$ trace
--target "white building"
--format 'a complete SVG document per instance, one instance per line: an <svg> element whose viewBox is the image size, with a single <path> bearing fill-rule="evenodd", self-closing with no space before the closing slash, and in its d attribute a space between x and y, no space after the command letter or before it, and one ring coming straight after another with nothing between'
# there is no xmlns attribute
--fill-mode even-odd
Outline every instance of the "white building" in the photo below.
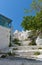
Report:
<svg viewBox="0 0 42 65"><path fill-rule="evenodd" d="M8 47L9 45L10 39L9 41L10 37L10 26L11 20L8 18L0 14L0 49L2 49Z"/></svg>
<svg viewBox="0 0 42 65"><path fill-rule="evenodd" d="M18 39L19 35L20 32L17 30L13 33L13 38L14 38Z"/></svg>
<svg viewBox="0 0 42 65"><path fill-rule="evenodd" d="M13 33L13 38L16 38L20 40L24 40L28 38L31 34L31 30L27 31L29 30L23 31L21 31L21 32L17 30Z"/></svg>
<svg viewBox="0 0 42 65"><path fill-rule="evenodd" d="M13 38L20 39L18 40L22 41L22 45L29 45L27 44L31 42L31 40L28 40L28 37L32 35L32 31L31 30L21 31L21 32L17 30L13 33ZM35 42L36 42L37 45L42 45L42 38L41 38L38 36Z"/></svg>
<svg viewBox="0 0 42 65"><path fill-rule="evenodd" d="M22 46L23 44L24 46L29 44L29 43L32 41L27 38L31 35L31 30L27 31L29 30L23 31L19 32L21 31L16 30L13 34L13 39L19 39L19 40Z"/></svg>
<svg viewBox="0 0 42 65"><path fill-rule="evenodd" d="M26 31L22 31L21 34L21 39L24 40L28 39L28 38L31 34L31 33L30 29L29 32L27 29Z"/></svg>

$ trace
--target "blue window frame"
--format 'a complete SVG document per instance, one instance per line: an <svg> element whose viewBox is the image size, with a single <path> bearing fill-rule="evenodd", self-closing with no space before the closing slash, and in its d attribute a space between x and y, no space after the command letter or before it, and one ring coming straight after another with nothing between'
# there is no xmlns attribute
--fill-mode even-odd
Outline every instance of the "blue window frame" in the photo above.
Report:
<svg viewBox="0 0 42 65"><path fill-rule="evenodd" d="M0 14L0 25L5 27L10 28L11 26L11 22L12 20Z"/></svg>

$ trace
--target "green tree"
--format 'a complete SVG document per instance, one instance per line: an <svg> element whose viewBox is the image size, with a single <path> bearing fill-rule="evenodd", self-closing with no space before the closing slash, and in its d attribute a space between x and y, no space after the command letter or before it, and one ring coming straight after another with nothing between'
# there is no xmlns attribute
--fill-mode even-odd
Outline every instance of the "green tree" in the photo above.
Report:
<svg viewBox="0 0 42 65"><path fill-rule="evenodd" d="M42 31L42 11L40 11L40 12L35 15L37 16L25 16L24 15L23 20L21 24L21 25L24 29L25 30L37 30Z"/></svg>
<svg viewBox="0 0 42 65"><path fill-rule="evenodd" d="M25 13L27 13L30 12L29 13L33 11L37 12L36 13L42 10L42 0L32 0L32 2L30 6L30 9L28 10L29 9L25 9Z"/></svg>
<svg viewBox="0 0 42 65"><path fill-rule="evenodd" d="M38 12L42 10L42 0L33 0L31 6L32 10L36 10Z"/></svg>
<svg viewBox="0 0 42 65"><path fill-rule="evenodd" d="M35 34L33 32L33 35L31 37L33 41L39 34L41 34L41 39L42 37L42 0L33 0L32 4L30 5L32 5L31 10L28 11L32 12L33 10L37 13L36 14L35 16L25 16L24 15L23 20L21 24L21 25L24 29L25 30L33 30L31 31L35 32ZM37 36L35 37L33 36ZM35 43L34 41L33 43ZM33 38L34 38L34 39L33 40Z"/></svg>
<svg viewBox="0 0 42 65"><path fill-rule="evenodd" d="M32 4L31 5L31 9L32 11L35 10L36 14L35 16L25 16L24 15L23 20L21 24L21 25L24 29L25 30L37 30L42 33L42 0L33 0ZM37 12L36 13L36 11L37 11Z"/></svg>
<svg viewBox="0 0 42 65"><path fill-rule="evenodd" d="M42 37L42 11L40 11L40 12L35 15L37 16L26 16L24 17L22 22L21 25L24 29L25 30L32 30L33 36L32 34L31 38L34 40L40 33L41 35L40 35L42 39ZM33 38L34 38L34 39L33 39Z"/></svg>

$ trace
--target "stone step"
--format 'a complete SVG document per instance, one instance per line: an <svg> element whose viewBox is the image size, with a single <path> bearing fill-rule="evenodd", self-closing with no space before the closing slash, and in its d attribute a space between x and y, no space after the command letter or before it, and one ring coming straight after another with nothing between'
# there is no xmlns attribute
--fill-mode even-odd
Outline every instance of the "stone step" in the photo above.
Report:
<svg viewBox="0 0 42 65"><path fill-rule="evenodd" d="M13 50L11 52L23 53L22 52L26 53L29 52L27 53L31 52L33 53L34 52L41 52L42 54L42 50Z"/></svg>
<svg viewBox="0 0 42 65"><path fill-rule="evenodd" d="M20 50L26 50L33 49L31 50L35 49L42 48L42 45L38 46L21 46L11 47L11 49L16 48Z"/></svg>

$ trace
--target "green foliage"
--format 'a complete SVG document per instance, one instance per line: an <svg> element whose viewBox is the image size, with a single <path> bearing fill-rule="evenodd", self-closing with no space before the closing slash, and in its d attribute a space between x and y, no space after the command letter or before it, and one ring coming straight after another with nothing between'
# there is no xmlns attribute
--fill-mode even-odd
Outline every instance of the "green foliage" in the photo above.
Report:
<svg viewBox="0 0 42 65"><path fill-rule="evenodd" d="M35 52L34 55L40 55L40 52Z"/></svg>
<svg viewBox="0 0 42 65"><path fill-rule="evenodd" d="M29 12L33 12L33 9L35 11L36 15L34 16L25 16L24 15L23 20L21 24L21 25L24 29L25 30L37 30L41 32L42 34L42 0L32 0L31 9L28 10L27 8L26 11L28 14Z"/></svg>
<svg viewBox="0 0 42 65"><path fill-rule="evenodd" d="M29 44L30 45L36 45L35 39L37 38L37 34L35 30L34 30L30 33L32 33L31 36L28 37L32 40Z"/></svg>
<svg viewBox="0 0 42 65"><path fill-rule="evenodd" d="M37 16L26 16L24 17L22 22L21 25L24 29L25 30L42 30L42 11L40 11L40 12L35 15Z"/></svg>
<svg viewBox="0 0 42 65"><path fill-rule="evenodd" d="M17 54L9 52L6 54L9 56L15 56Z"/></svg>
<svg viewBox="0 0 42 65"><path fill-rule="evenodd" d="M42 9L42 0L32 0L32 2L30 6L30 9L29 10L25 8L24 12L27 13L33 12L34 11L36 13L41 11Z"/></svg>
<svg viewBox="0 0 42 65"><path fill-rule="evenodd" d="M31 6L32 10L36 10L34 11L38 12L42 10L42 0L33 0Z"/></svg>
<svg viewBox="0 0 42 65"><path fill-rule="evenodd" d="M21 24L21 25L24 29L25 30L32 30L37 29L35 20L35 16L25 16Z"/></svg>
<svg viewBox="0 0 42 65"><path fill-rule="evenodd" d="M13 50L18 50L18 48L13 48Z"/></svg>
<svg viewBox="0 0 42 65"><path fill-rule="evenodd" d="M21 46L21 42L20 44L18 39L14 39L13 42L15 44Z"/></svg>
<svg viewBox="0 0 42 65"><path fill-rule="evenodd" d="M13 42L19 42L19 40L18 39L14 39Z"/></svg>
<svg viewBox="0 0 42 65"><path fill-rule="evenodd" d="M42 32L42 0L32 0L31 9L30 10L26 9L27 14L28 13L33 11L33 9L36 13L36 15L34 16L25 16L24 15L23 20L21 24L21 25L24 29L25 30L35 30L33 29L37 30L41 30ZM28 12L27 13L27 11L28 11Z"/></svg>
<svg viewBox="0 0 42 65"><path fill-rule="evenodd" d="M37 48L40 49L42 49L42 47Z"/></svg>
<svg viewBox="0 0 42 65"><path fill-rule="evenodd" d="M13 43L20 46L21 46L21 43L17 42Z"/></svg>
<svg viewBox="0 0 42 65"><path fill-rule="evenodd" d="M35 35L36 37L40 34L41 34L40 37L42 38L42 34L40 33L42 33L42 0L33 0L31 5L31 9L30 10L26 9L26 12L29 13L35 11L36 15L34 16L25 16L24 15L23 20L21 24L21 25L24 29L25 30L31 30L36 32L33 32L33 36L30 38L33 38ZM35 38L31 40L33 41L28 45L37 45L35 43L35 39ZM38 32L37 33L37 31L38 31Z"/></svg>
<svg viewBox="0 0 42 65"><path fill-rule="evenodd" d="M7 55L2 55L1 58L6 58Z"/></svg>
<svg viewBox="0 0 42 65"><path fill-rule="evenodd" d="M33 41L29 43L30 47L32 45L36 45L35 40L31 40Z"/></svg>
<svg viewBox="0 0 42 65"><path fill-rule="evenodd" d="M37 14L35 17L37 24L36 22L37 28L37 29L42 31L42 11L41 11L38 13Z"/></svg>
<svg viewBox="0 0 42 65"><path fill-rule="evenodd" d="M6 53L10 56L13 54L10 52Z"/></svg>
<svg viewBox="0 0 42 65"><path fill-rule="evenodd" d="M24 29L25 30L32 30L33 32L33 34L31 38L35 37L33 40L32 38L32 42L28 45L36 45L35 42L35 38L37 38L38 35L41 34L40 36L42 39L42 11L40 11L40 12L35 15L37 16L25 16L21 24L21 25ZM37 31L38 31L38 32L37 33Z"/></svg>

